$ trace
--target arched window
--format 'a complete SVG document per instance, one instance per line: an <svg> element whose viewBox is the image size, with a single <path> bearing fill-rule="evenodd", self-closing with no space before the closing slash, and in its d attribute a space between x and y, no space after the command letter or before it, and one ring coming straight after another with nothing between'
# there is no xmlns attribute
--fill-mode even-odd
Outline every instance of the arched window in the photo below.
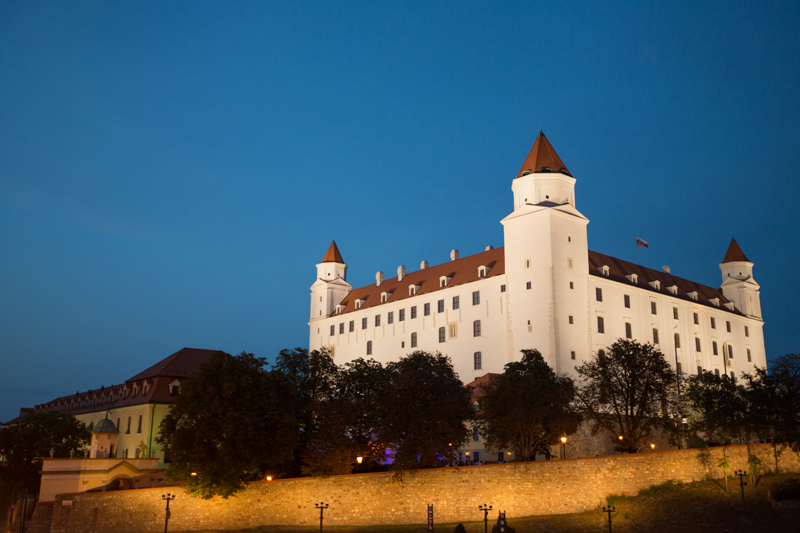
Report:
<svg viewBox="0 0 800 533"><path fill-rule="evenodd" d="M371 340L367 342L367 355L372 355L372 342Z"/></svg>
<svg viewBox="0 0 800 533"><path fill-rule="evenodd" d="M413 348L417 347L417 333L415 332L411 334L411 347Z"/></svg>
<svg viewBox="0 0 800 533"><path fill-rule="evenodd" d="M481 324L480 320L477 320L473 322L473 336L476 337L480 337L481 335Z"/></svg>
<svg viewBox="0 0 800 533"><path fill-rule="evenodd" d="M440 327L439 330L439 343L444 343L446 339L445 334L445 329L444 327Z"/></svg>
<svg viewBox="0 0 800 533"><path fill-rule="evenodd" d="M475 352L474 355L474 370L478 370L482 369L482 356L481 352Z"/></svg>

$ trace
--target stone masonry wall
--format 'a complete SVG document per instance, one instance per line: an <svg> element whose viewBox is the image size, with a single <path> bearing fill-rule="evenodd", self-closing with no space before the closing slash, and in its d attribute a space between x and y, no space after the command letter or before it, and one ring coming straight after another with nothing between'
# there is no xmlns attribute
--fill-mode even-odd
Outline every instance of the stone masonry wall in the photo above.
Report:
<svg viewBox="0 0 800 533"><path fill-rule="evenodd" d="M281 480L252 483L245 491L227 500L219 499L205 500L193 498L177 487L177 499L171 503L170 530L206 530L247 528L268 525L313 525L318 523L319 514L313 503L322 501L331 504L324 521L329 525L368 525L425 523L427 503L434 503L436 523L479 519L478 504L492 504L496 510L506 510L509 517L578 512L595 508L610 494L634 494L640 489L671 480L689 482L723 475L716 462L722 456L722 447L619 455L588 458L436 469L404 474L400 482L390 473L381 473ZM170 489L160 488L101 493L86 493L56 496L51 533L89 533L111 531L154 533L164 529L164 503L160 497ZM727 447L732 469L746 469L746 446ZM753 452L761 459L763 471L774 466L772 447L766 444L753 446ZM788 450L780 458L780 468L800 473L800 457Z"/></svg>

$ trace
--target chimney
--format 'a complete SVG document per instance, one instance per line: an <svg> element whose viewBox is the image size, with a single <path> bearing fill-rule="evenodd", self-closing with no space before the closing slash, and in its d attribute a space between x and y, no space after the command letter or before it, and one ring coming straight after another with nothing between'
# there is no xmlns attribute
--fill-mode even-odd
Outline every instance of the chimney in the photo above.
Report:
<svg viewBox="0 0 800 533"><path fill-rule="evenodd" d="M494 249L492 245L488 245L487 247L486 245L485 251L493 250Z"/></svg>
<svg viewBox="0 0 800 533"><path fill-rule="evenodd" d="M669 266L665 265L663 266L662 267L662 272L669 274L671 273L670 268Z"/></svg>
<svg viewBox="0 0 800 533"><path fill-rule="evenodd" d="M397 272L398 282L402 281L406 274L406 270L405 266L399 266L397 270Z"/></svg>
<svg viewBox="0 0 800 533"><path fill-rule="evenodd" d="M378 271L376 274L376 278L377 286L380 286L384 280L384 275L383 271Z"/></svg>
<svg viewBox="0 0 800 533"><path fill-rule="evenodd" d="M420 265L420 270L421 270L425 269L429 267L429 265L428 261L422 261Z"/></svg>
<svg viewBox="0 0 800 533"><path fill-rule="evenodd" d="M459 257L459 253L457 249L452 249L450 255L451 260L457 260Z"/></svg>

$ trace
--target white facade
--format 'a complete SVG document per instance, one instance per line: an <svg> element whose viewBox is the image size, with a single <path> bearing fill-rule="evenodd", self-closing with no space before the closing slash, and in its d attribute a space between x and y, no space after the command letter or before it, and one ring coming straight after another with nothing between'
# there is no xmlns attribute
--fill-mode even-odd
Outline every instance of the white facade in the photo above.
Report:
<svg viewBox="0 0 800 533"><path fill-rule="evenodd" d="M752 277L752 265L733 241L721 266L723 281L720 290L673 276L668 272L649 269L589 250L587 236L588 219L576 209L574 180L543 134L539 135L518 177L512 182L513 211L503 219L505 246L459 259L455 249L449 262L407 273L405 267L398 268L398 277L386 280L380 271L374 285L353 289L346 281L346 267L334 242L318 268L317 281L311 286L310 349L330 347L338 364L360 358L373 358L385 364L415 350L438 351L450 356L462 381L467 383L486 373L501 373L505 364L520 358L521 349L538 349L557 372L575 375L574 367L626 335L641 342L655 343L675 367L676 359L684 373L696 373L698 369L740 374L766 364L759 287Z"/></svg>

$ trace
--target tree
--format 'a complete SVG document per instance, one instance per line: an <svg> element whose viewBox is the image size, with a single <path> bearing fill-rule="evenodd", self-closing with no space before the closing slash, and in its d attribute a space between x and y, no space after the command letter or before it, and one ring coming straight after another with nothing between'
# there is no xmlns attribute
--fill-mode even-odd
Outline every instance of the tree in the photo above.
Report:
<svg viewBox="0 0 800 533"><path fill-rule="evenodd" d="M38 494L40 483L39 471L42 465L34 461L34 457L49 457L51 448L57 457L67 457L72 450L80 450L89 444L91 435L84 423L78 421L72 414L59 412L33 413L21 419L5 425L0 430L0 478L10 485L15 494L29 493Z"/></svg>
<svg viewBox="0 0 800 533"><path fill-rule="evenodd" d="M577 393L584 416L591 424L594 434L602 428L612 433L616 451L634 453L645 446L654 430L671 428L669 414L674 411L676 376L661 352L652 344L641 344L634 340L620 339L613 344L605 355L599 352L593 358L576 368L581 380Z"/></svg>
<svg viewBox="0 0 800 533"><path fill-rule="evenodd" d="M452 461L456 449L467 440L469 433L464 423L472 417L470 394L463 385L454 371L450 359L438 353L415 351L396 362L389 363L387 367L390 377L385 396L377 408L378 427L382 437L394 450L393 468L397 470L434 467L446 465Z"/></svg>
<svg viewBox="0 0 800 533"><path fill-rule="evenodd" d="M483 396L480 402L480 426L488 447L496 449L513 448L517 460L535 459L536 452L549 455L551 446L559 442L560 436L576 432L582 416L572 407L576 389L573 382L569 377L557 375L545 361L538 350L523 350L522 361L509 363L505 366L503 374L499 375L483 387Z"/></svg>
<svg viewBox="0 0 800 533"><path fill-rule="evenodd" d="M777 441L789 445L796 453L800 453L800 354L790 353L778 358L773 362L770 372L771 381L776 390L775 394L778 398L778 409L781 414L775 437Z"/></svg>
<svg viewBox="0 0 800 533"><path fill-rule="evenodd" d="M294 413L289 410L284 398L291 390L283 376L264 370L265 360L243 351L238 357L218 351L201 365L197 374L185 381L182 394L176 397L170 412L161 423L159 436L156 440L170 451L172 461L165 475L165 481L172 483L184 483L193 496L208 498L219 496L226 498L243 488L249 481L262 478L268 471L291 456L296 441Z"/></svg>

